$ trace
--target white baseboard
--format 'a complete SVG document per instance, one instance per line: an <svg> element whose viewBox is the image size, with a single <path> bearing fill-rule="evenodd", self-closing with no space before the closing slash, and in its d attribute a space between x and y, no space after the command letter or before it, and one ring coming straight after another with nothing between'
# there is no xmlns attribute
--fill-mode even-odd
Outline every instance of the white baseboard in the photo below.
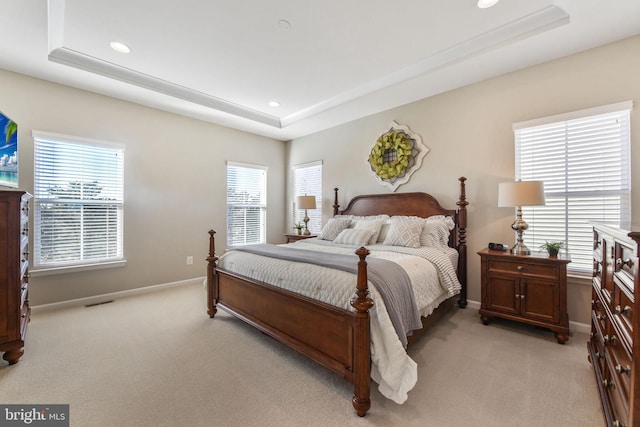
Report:
<svg viewBox="0 0 640 427"><path fill-rule="evenodd" d="M570 331L578 333L590 334L591 330L591 325L579 322L570 321ZM468 307L476 310L480 308L480 302L476 301L468 300Z"/></svg>
<svg viewBox="0 0 640 427"><path fill-rule="evenodd" d="M202 283L205 277L199 277L180 281L172 282L156 285L149 286L111 293L87 297L47 304L37 305L32 307L32 313L42 312L62 309L66 308L96 304L112 300L119 299L136 295L154 292L164 289L181 286L192 285L198 283Z"/></svg>

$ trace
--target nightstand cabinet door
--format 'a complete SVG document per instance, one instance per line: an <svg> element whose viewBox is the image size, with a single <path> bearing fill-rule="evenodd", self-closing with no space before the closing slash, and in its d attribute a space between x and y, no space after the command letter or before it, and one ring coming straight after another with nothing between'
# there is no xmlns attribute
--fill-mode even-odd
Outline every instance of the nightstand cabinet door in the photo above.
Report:
<svg viewBox="0 0 640 427"><path fill-rule="evenodd" d="M493 311L515 315L520 315L520 298L519 283L518 279L497 275L491 275L489 272L490 276L489 285L486 289L485 308Z"/></svg>
<svg viewBox="0 0 640 427"><path fill-rule="evenodd" d="M567 256L552 258L538 255L524 256L486 249L478 252L481 258L481 290L482 298L480 312L482 322L487 325L492 317L499 317L547 328L555 332L556 339L561 344L567 341L569 336L569 324L566 305L566 266L570 261Z"/></svg>
<svg viewBox="0 0 640 427"><path fill-rule="evenodd" d="M557 323L560 319L560 307L559 303L560 297L560 287L558 282L544 280L528 279L522 279L521 284L521 314L526 318L539 320L543 322Z"/></svg>

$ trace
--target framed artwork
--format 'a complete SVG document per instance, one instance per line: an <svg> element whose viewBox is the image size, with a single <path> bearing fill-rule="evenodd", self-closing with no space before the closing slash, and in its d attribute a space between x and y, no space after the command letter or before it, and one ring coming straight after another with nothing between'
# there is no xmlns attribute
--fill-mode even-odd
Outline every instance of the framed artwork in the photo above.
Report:
<svg viewBox="0 0 640 427"><path fill-rule="evenodd" d="M0 129L1 133L0 138L0 185L10 187L18 187L18 163L17 124L12 120L0 112Z"/></svg>

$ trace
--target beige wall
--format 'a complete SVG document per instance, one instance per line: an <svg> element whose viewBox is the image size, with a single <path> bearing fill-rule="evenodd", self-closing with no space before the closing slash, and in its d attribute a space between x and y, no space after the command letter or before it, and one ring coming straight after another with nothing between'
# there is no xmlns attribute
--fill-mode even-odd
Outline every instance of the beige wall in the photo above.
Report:
<svg viewBox="0 0 640 427"><path fill-rule="evenodd" d="M31 192L33 188L33 148L32 129L116 142L125 145L125 186L124 253L128 263L125 267L55 275L32 277L30 281L30 298L33 305L43 304L173 282L204 276L206 272L205 258L208 250L208 229L217 229L218 251L224 250L226 239L226 175L225 162L229 160L268 165L268 240L282 241L283 229L285 173L285 146L282 142L144 107L138 105L5 71L0 70L0 110L18 123L20 188ZM186 256L194 256L194 265L186 265Z"/></svg>
<svg viewBox="0 0 640 427"><path fill-rule="evenodd" d="M640 150L635 149L640 141L640 77L640 35L616 43L505 75L390 110L288 143L288 164L293 165L318 160L324 161L323 180L323 215L326 220L331 215L332 189L336 186L341 188L340 202L344 206L353 195L365 193L384 193L390 191L377 183L368 171L366 160L369 152L378 135L394 120L408 126L422 137L423 141L431 150L425 158L421 169L414 174L410 181L396 191L424 191L433 194L446 206L454 207L458 194L457 177L466 175L469 206L468 242L469 248L469 299L480 301L479 258L475 253L491 241L511 243L515 240L510 227L514 214L512 209L497 208L497 183L514 179L514 148L512 123L627 100L635 100L635 108L631 115L632 137L632 172L640 167ZM572 281L568 291L570 320L589 324L590 289L588 281L576 284ZM633 174L633 223L640 228L640 175Z"/></svg>

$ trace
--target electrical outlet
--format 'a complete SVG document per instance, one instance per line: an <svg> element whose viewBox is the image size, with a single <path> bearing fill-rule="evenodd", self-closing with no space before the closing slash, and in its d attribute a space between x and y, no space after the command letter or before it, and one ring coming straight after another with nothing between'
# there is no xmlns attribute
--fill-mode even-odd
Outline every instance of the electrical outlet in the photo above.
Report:
<svg viewBox="0 0 640 427"><path fill-rule="evenodd" d="M193 263L193 256L188 256L187 259L187 261L186 261L188 265L194 264Z"/></svg>

